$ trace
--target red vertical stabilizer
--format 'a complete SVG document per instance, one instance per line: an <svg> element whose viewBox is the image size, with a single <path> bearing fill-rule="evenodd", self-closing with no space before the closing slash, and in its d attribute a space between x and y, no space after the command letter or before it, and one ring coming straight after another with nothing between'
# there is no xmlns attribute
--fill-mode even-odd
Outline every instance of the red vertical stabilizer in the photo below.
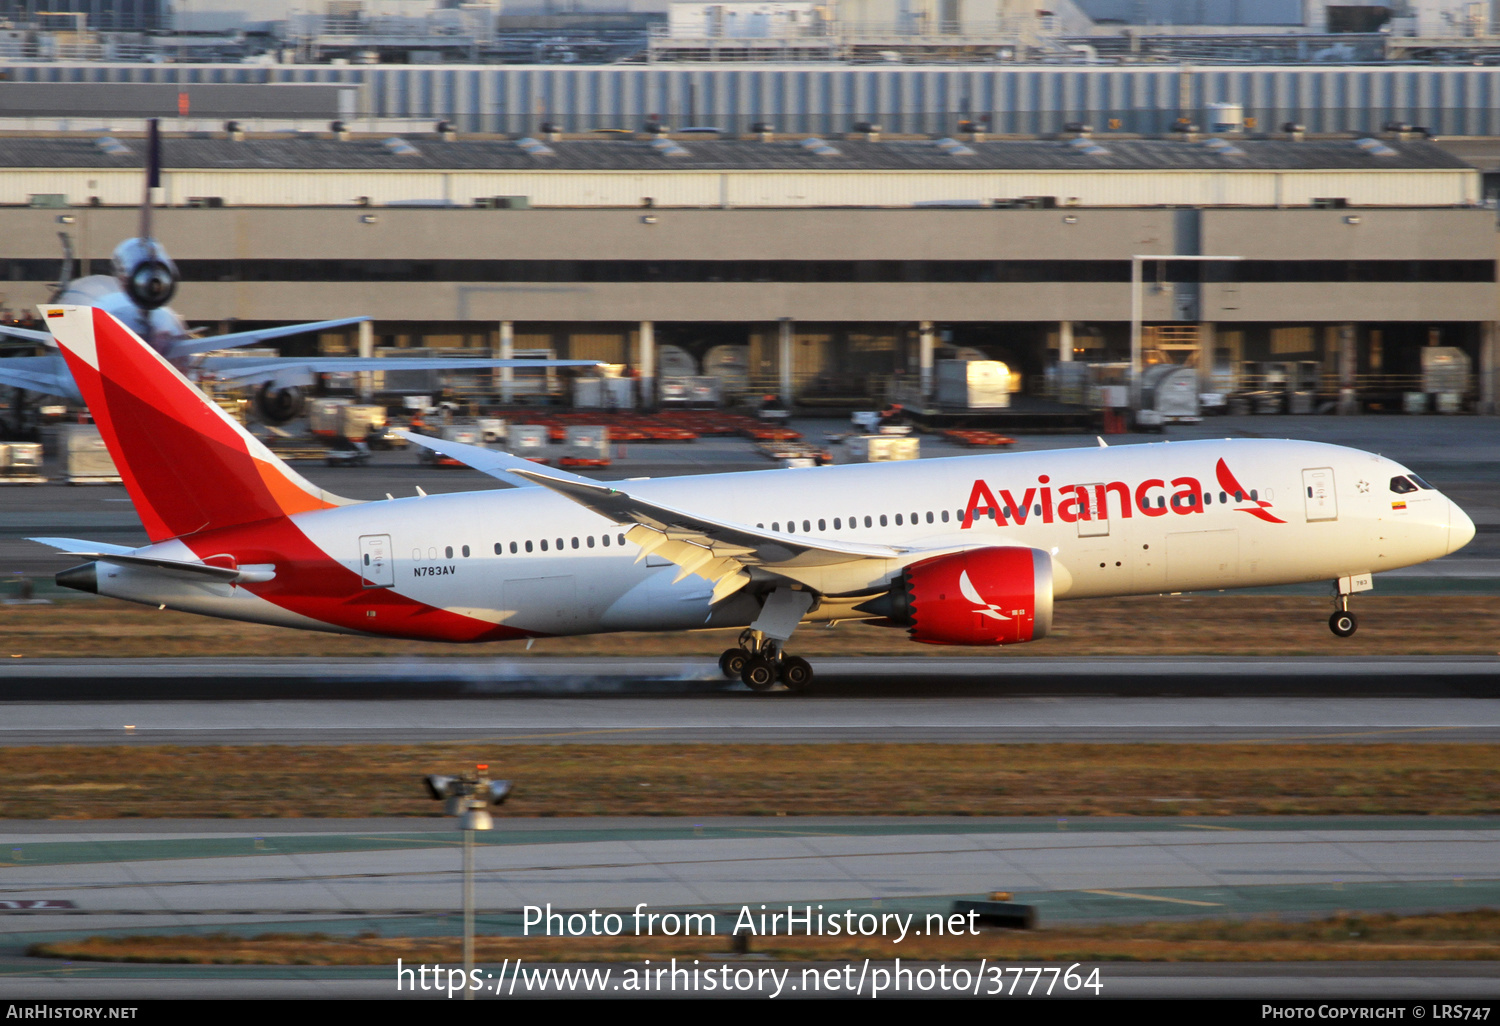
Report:
<svg viewBox="0 0 1500 1026"><path fill-rule="evenodd" d="M57 340L152 542L342 505L349 501L325 492L288 467L137 336L107 312L90 306L42 306L47 325Z"/></svg>

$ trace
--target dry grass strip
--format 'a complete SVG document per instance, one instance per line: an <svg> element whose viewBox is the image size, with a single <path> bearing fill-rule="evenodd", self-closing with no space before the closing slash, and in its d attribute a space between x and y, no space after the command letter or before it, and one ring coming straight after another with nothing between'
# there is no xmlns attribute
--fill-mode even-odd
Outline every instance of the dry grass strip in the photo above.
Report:
<svg viewBox="0 0 1500 1026"><path fill-rule="evenodd" d="M978 937L911 937L898 944L880 938L778 937L752 940L754 953L787 960L843 961L867 958L917 960L1070 961L1237 962L1392 960L1500 960L1500 910L1479 910L1431 915L1341 915L1308 923L1273 920L1162 922L1017 931L985 931ZM33 956L77 960L152 963L309 965L378 965L462 963L459 939L269 933L253 937L189 936L94 937L33 945L27 952ZM621 936L590 938L478 937L475 961L492 963L518 958L531 962L591 962L704 957L727 952L726 937L672 938Z"/></svg>
<svg viewBox="0 0 1500 1026"><path fill-rule="evenodd" d="M1500 804L1500 761L1492 744L1218 744L495 744L467 741L425 745L46 747L0 748L0 818L77 819L136 817L342 817L439 815L439 807L421 791L420 776L487 762L493 776L516 780L516 793L500 815L537 816L1017 815L1038 816L1403 814L1491 815ZM504 737L503 709L497 712L496 737Z"/></svg>

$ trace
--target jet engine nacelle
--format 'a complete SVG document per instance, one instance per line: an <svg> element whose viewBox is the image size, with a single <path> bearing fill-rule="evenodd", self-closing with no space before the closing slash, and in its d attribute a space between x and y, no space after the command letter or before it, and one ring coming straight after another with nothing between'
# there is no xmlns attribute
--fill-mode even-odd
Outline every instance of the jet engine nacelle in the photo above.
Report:
<svg viewBox="0 0 1500 1026"><path fill-rule="evenodd" d="M283 423L297 417L303 412L305 405L305 398L303 390L296 386L276 387L276 382L267 382L254 392L254 407L261 420L265 423Z"/></svg>
<svg viewBox="0 0 1500 1026"><path fill-rule="evenodd" d="M882 615L895 625L907 627L912 640L923 643L957 645L1007 645L1041 639L1050 631L1054 598L1052 558L1047 551L1027 547L988 547L935 557L907 566L893 583L889 593L858 608Z"/></svg>
<svg viewBox="0 0 1500 1026"><path fill-rule="evenodd" d="M114 252L112 259L112 270L124 291L139 308L150 310L158 308L169 302L173 295L180 276L177 268L162 246L153 239L133 238L121 243Z"/></svg>

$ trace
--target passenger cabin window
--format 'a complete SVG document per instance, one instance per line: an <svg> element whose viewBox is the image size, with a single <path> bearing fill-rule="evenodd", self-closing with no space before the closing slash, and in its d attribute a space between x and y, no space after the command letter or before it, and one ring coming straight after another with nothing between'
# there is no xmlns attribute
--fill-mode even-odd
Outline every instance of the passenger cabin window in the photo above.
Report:
<svg viewBox="0 0 1500 1026"><path fill-rule="evenodd" d="M516 542L512 541L509 545L509 549L510 553L515 554L518 550L518 546ZM528 546L528 552L529 550L529 544Z"/></svg>
<svg viewBox="0 0 1500 1026"><path fill-rule="evenodd" d="M525 542L525 551L529 553L533 551L533 543L530 539Z"/></svg>
<svg viewBox="0 0 1500 1026"><path fill-rule="evenodd" d="M540 542L541 551L548 551L548 542L546 539L542 539Z"/></svg>
<svg viewBox="0 0 1500 1026"><path fill-rule="evenodd" d="M449 559L453 559L453 550L452 546L447 546L445 549L445 558Z"/></svg>
<svg viewBox="0 0 1500 1026"><path fill-rule="evenodd" d="M470 557L470 546L464 545L462 548L462 556L466 558Z"/></svg>

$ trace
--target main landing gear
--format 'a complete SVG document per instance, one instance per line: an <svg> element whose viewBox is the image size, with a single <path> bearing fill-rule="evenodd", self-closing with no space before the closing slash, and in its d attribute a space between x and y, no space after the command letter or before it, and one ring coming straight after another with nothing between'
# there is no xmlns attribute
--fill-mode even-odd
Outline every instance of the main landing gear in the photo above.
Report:
<svg viewBox="0 0 1500 1026"><path fill-rule="evenodd" d="M1337 607L1328 620L1330 630L1338 637L1345 638L1352 636L1356 632L1358 625L1357 617L1349 609L1349 594L1339 594L1336 600Z"/></svg>
<svg viewBox="0 0 1500 1026"><path fill-rule="evenodd" d="M726 650L719 658L719 667L727 679L739 679L755 692L770 691L779 680L792 692L805 692L810 690L814 674L810 664L800 657L786 655L782 650L780 642L756 630L746 630L740 635L738 647Z"/></svg>

